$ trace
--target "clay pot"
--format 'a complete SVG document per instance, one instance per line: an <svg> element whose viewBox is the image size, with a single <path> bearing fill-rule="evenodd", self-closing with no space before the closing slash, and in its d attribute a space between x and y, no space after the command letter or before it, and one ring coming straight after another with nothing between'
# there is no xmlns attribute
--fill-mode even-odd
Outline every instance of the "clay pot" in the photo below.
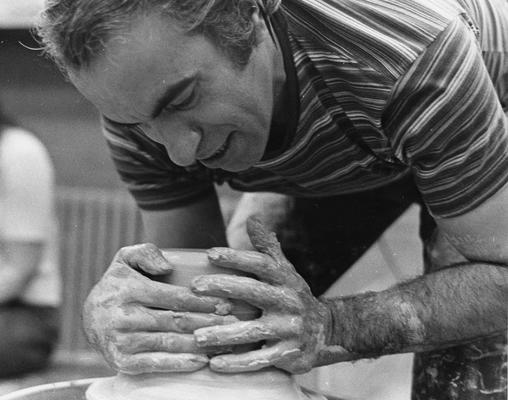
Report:
<svg viewBox="0 0 508 400"><path fill-rule="evenodd" d="M171 274L156 277L157 280L180 286L189 287L194 278L201 275L214 274L223 274L244 276L248 275L240 271L215 266L209 263L206 251L197 249L163 249L162 252L165 258L175 267ZM233 306L231 314L242 320L249 320L257 318L260 314L260 310L244 302L231 299Z"/></svg>
<svg viewBox="0 0 508 400"><path fill-rule="evenodd" d="M324 396L304 392L295 382L291 375L274 368L268 368L261 371L237 374L225 374L212 371L208 367L191 373L180 372L176 373L129 375L120 374L111 378L105 378L93 383L87 391L87 400L243 400L326 400ZM176 285L188 287L194 277L205 274L240 274L238 271L211 266L205 251L193 250L168 249L163 251L164 256L170 261L175 268L171 274L157 279ZM259 315L259 310L245 303L236 301L231 314L242 320L247 320L255 318ZM235 351L247 351L253 348L237 347Z"/></svg>

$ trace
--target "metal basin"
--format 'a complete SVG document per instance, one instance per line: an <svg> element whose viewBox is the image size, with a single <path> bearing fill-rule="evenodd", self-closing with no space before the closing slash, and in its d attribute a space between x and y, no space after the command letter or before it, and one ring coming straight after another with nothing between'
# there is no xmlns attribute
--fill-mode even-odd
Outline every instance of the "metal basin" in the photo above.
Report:
<svg viewBox="0 0 508 400"><path fill-rule="evenodd" d="M85 393L90 384L99 378L94 378L90 379L86 379L54 383L35 386L10 393L6 395L0 396L0 400L86 400Z"/></svg>
<svg viewBox="0 0 508 400"><path fill-rule="evenodd" d="M100 378L93 378L87 379L53 383L31 387L13 392L6 395L0 396L0 400L86 400L85 394L90 384ZM325 397L329 400L345 400L327 394Z"/></svg>

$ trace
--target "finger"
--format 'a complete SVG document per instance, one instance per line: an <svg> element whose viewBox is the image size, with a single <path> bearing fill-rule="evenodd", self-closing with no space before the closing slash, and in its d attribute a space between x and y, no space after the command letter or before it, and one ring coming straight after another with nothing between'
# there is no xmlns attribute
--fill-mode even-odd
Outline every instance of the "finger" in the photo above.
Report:
<svg viewBox="0 0 508 400"><path fill-rule="evenodd" d="M246 222L248 235L253 245L259 252L267 254L277 260L285 259L278 241L274 232L268 231L263 224L260 219L255 216L249 216Z"/></svg>
<svg viewBox="0 0 508 400"><path fill-rule="evenodd" d="M173 268L169 262L164 257L159 249L154 245L150 243L144 243L146 244L141 244L125 247L119 250L115 256L114 263L126 264L132 268L154 275L166 274L171 272Z"/></svg>
<svg viewBox="0 0 508 400"><path fill-rule="evenodd" d="M231 303L223 298L198 296L192 292L189 288L153 281L147 280L145 288L136 292L131 299L149 307L159 308L168 310L179 311L187 311L205 313L215 313L219 315L226 315L231 311L232 307Z"/></svg>
<svg viewBox="0 0 508 400"><path fill-rule="evenodd" d="M210 359L209 365L210 369L218 372L231 373L254 371L277 364L281 364L285 362L289 362L301 356L301 350L298 349L296 342L278 342L277 344L257 350L249 352L237 354L220 355Z"/></svg>
<svg viewBox="0 0 508 400"><path fill-rule="evenodd" d="M195 341L198 346L233 346L239 344L254 343L266 340L273 340L293 336L298 333L301 326L301 318L261 318L254 321L239 322L226 326L221 326L207 327L199 329L194 332Z"/></svg>
<svg viewBox="0 0 508 400"><path fill-rule="evenodd" d="M246 272L256 276L260 279L267 282L278 284L284 282L286 274L285 265L281 265L277 263L268 255L255 251L236 250L229 248L213 248L208 251L208 257L212 265L234 269Z"/></svg>
<svg viewBox="0 0 508 400"><path fill-rule="evenodd" d="M132 331L149 331L187 333L191 333L200 328L217 325L225 325L238 322L237 318L231 315L223 316L212 314L179 312L164 310L152 309L144 307L135 307L126 314L126 319L117 324L118 329L125 332Z"/></svg>
<svg viewBox="0 0 508 400"><path fill-rule="evenodd" d="M198 347L192 334L187 334L168 332L136 332L119 334L113 340L119 353L124 354L134 354L148 351L153 352L184 353L203 353L203 350Z"/></svg>
<svg viewBox="0 0 508 400"><path fill-rule="evenodd" d="M163 352L152 352L123 356L115 363L115 368L120 372L131 375L144 373L183 372L190 372L198 370L202 368L208 364L208 356L200 354L188 354L182 353L178 354L174 354Z"/></svg>
<svg viewBox="0 0 508 400"><path fill-rule="evenodd" d="M228 275L208 275L196 277L192 282L191 287L195 293L214 296L219 296L242 300L256 307L264 310L275 309L293 313L299 311L302 307L299 299L295 296L293 291L288 288L270 285L251 278Z"/></svg>

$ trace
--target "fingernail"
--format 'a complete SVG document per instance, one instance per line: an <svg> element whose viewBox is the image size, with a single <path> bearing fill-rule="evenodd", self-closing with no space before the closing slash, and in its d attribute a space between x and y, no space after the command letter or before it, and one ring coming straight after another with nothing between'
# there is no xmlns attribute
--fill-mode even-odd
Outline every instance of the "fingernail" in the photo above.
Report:
<svg viewBox="0 0 508 400"><path fill-rule="evenodd" d="M218 261L223 260L228 258L228 257L231 253L231 249L230 249L226 247L217 247L209 249L207 253L210 260L213 261Z"/></svg>
<svg viewBox="0 0 508 400"><path fill-rule="evenodd" d="M193 291L197 292L201 292L206 291L209 289L209 285L205 277L197 277L192 280L191 285Z"/></svg>
<svg viewBox="0 0 508 400"><path fill-rule="evenodd" d="M218 370L222 370L226 368L228 363L221 358L215 358L211 360L210 361L210 365L213 369Z"/></svg>
<svg viewBox="0 0 508 400"><path fill-rule="evenodd" d="M198 346L202 347L207 345L207 336L204 334L197 334L195 331L194 335L195 337L195 341Z"/></svg>
<svg viewBox="0 0 508 400"><path fill-rule="evenodd" d="M221 256L221 254L216 248L212 248L207 251L207 254L210 260L215 261L219 260Z"/></svg>
<svg viewBox="0 0 508 400"><path fill-rule="evenodd" d="M202 364L203 363L208 363L208 361L209 361L207 356L202 356L204 355L195 354L197 355L191 356L190 362L191 361Z"/></svg>
<svg viewBox="0 0 508 400"><path fill-rule="evenodd" d="M222 301L224 302L220 302L215 305L215 314L220 315L225 315L230 314L230 313L232 309L232 305L231 303L227 301Z"/></svg>

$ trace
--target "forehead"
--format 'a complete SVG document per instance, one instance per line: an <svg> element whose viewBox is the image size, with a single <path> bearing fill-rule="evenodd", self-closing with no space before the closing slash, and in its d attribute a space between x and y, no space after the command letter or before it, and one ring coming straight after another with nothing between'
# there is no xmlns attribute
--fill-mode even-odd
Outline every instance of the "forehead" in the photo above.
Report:
<svg viewBox="0 0 508 400"><path fill-rule="evenodd" d="M70 74L70 79L80 92L104 114L110 118L122 122L130 122L129 117L136 121L150 111L152 99L158 97L164 86L196 74L200 71L207 69L215 52L214 46L201 35L189 35L170 19L152 15L138 18L131 24L130 28L110 39L106 44L104 54L100 56L88 68Z"/></svg>

